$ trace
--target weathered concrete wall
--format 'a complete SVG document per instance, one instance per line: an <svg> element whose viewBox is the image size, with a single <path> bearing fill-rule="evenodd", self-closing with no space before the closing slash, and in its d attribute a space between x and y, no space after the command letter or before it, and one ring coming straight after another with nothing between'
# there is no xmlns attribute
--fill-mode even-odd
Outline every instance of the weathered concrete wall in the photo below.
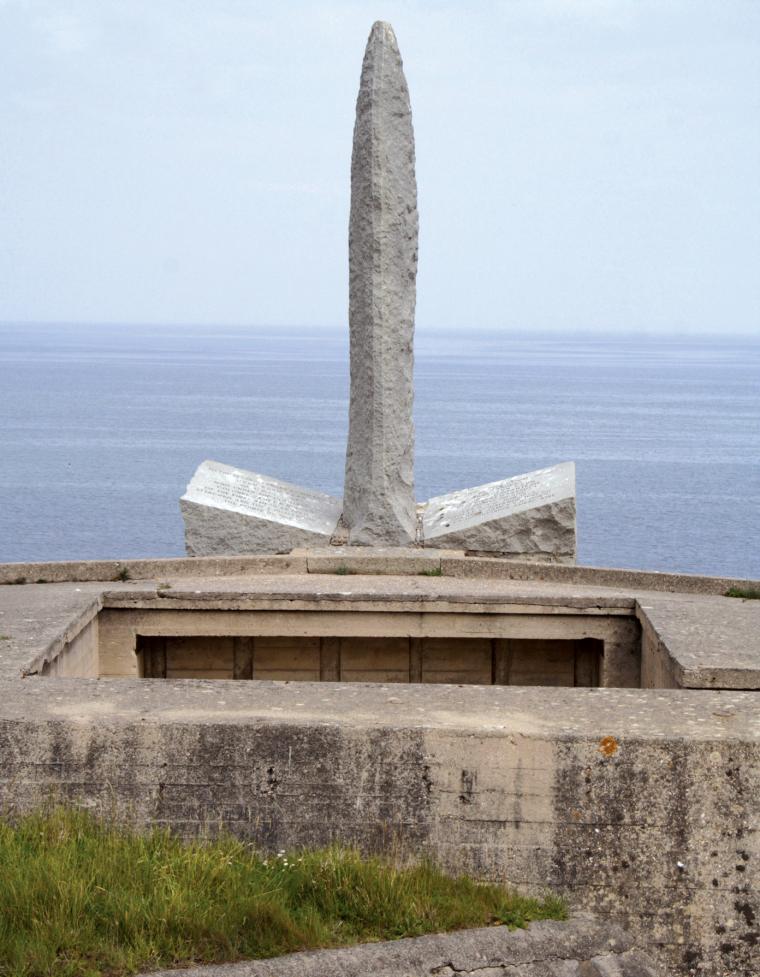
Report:
<svg viewBox="0 0 760 977"><path fill-rule="evenodd" d="M49 792L191 835L224 826L271 849L341 840L373 851L403 846L415 853L429 852L449 869L514 883L531 892L548 885L567 894L573 906L631 927L640 939L664 954L675 974L751 976L760 972L760 904L757 827L760 820L760 737L752 693L545 689L502 687L309 685L304 683L55 681L56 697L49 697L50 682L31 678L4 708L0 732L0 803L24 809L42 802Z"/></svg>
<svg viewBox="0 0 760 977"><path fill-rule="evenodd" d="M98 617L96 616L74 637L64 645L55 657L44 663L40 671L41 675L47 677L97 678L99 674L99 654Z"/></svg>
<svg viewBox="0 0 760 977"><path fill-rule="evenodd" d="M674 673L674 664L668 653L667 649L648 619L642 615L641 620L641 687L649 689L662 688L678 688L679 684Z"/></svg>

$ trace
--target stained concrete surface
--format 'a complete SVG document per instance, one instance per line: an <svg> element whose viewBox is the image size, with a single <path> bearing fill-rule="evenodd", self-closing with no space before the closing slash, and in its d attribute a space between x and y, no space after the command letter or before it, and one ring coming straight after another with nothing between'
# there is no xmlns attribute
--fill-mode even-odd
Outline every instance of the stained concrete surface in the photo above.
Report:
<svg viewBox="0 0 760 977"><path fill-rule="evenodd" d="M537 922L522 930L510 930L502 926L468 930L447 934L438 934L338 949L296 953L274 959L196 967L186 972L189 977L369 977L447 977L473 975L480 977L666 977L643 952L633 947L631 937L620 929L585 919L575 919L567 922ZM184 971L157 971L151 977L176 977Z"/></svg>
<svg viewBox="0 0 760 977"><path fill-rule="evenodd" d="M760 601L720 597L702 597L698 600L668 598L661 595L649 598L642 594L638 602L638 615L649 622L671 659L676 683L682 687L760 689Z"/></svg>

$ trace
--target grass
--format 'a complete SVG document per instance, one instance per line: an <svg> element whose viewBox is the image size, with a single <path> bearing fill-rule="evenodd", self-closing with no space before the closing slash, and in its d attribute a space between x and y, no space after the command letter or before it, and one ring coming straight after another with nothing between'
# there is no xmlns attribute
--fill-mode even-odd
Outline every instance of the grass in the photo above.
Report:
<svg viewBox="0 0 760 977"><path fill-rule="evenodd" d="M129 570L127 567L123 567L116 575L114 578L115 581L121 581L125 582L131 579L131 575Z"/></svg>
<svg viewBox="0 0 760 977"><path fill-rule="evenodd" d="M427 862L402 868L380 858L362 858L355 850L336 848L265 856L229 836L187 844L158 829L143 836L75 809L56 807L12 821L0 820L0 973L7 977L113 977L156 968L274 956L301 949L344 945L496 923L519 927L534 919L565 918L564 904L556 897L528 900L496 885L480 885L466 878L451 879Z"/></svg>
<svg viewBox="0 0 760 977"><path fill-rule="evenodd" d="M351 575L355 572L346 565L340 565L334 570L335 574L340 575Z"/></svg>
<svg viewBox="0 0 760 977"><path fill-rule="evenodd" d="M433 568L420 571L420 575L431 577L440 577L443 575L441 565Z"/></svg>
<svg viewBox="0 0 760 977"><path fill-rule="evenodd" d="M728 597L747 599L760 599L760 589L752 588L731 587L724 595Z"/></svg>

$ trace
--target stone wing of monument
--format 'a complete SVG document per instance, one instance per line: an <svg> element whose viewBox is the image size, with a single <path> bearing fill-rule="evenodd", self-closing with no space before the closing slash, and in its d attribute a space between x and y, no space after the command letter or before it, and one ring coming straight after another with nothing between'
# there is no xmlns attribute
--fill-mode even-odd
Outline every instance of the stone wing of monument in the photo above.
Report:
<svg viewBox="0 0 760 977"><path fill-rule="evenodd" d="M576 521L575 498L575 463L568 462L556 466L432 498L419 507L420 535L424 546L449 549L459 549L476 554L499 555L523 559L573 563L575 559Z"/></svg>
<svg viewBox="0 0 760 977"><path fill-rule="evenodd" d="M295 547L325 545L329 542L342 508L341 500L325 494L297 486L263 475L246 471L212 461L204 461L196 471L180 504L185 523L187 555L197 556L251 553L286 553Z"/></svg>

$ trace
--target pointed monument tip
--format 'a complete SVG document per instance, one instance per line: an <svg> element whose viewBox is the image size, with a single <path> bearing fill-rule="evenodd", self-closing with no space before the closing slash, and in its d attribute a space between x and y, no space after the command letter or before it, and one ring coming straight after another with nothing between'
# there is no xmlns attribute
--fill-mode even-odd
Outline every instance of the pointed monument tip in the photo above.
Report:
<svg viewBox="0 0 760 977"><path fill-rule="evenodd" d="M388 43L397 49L397 40L392 26L389 22L377 20L372 26L369 41L378 40L384 43Z"/></svg>

